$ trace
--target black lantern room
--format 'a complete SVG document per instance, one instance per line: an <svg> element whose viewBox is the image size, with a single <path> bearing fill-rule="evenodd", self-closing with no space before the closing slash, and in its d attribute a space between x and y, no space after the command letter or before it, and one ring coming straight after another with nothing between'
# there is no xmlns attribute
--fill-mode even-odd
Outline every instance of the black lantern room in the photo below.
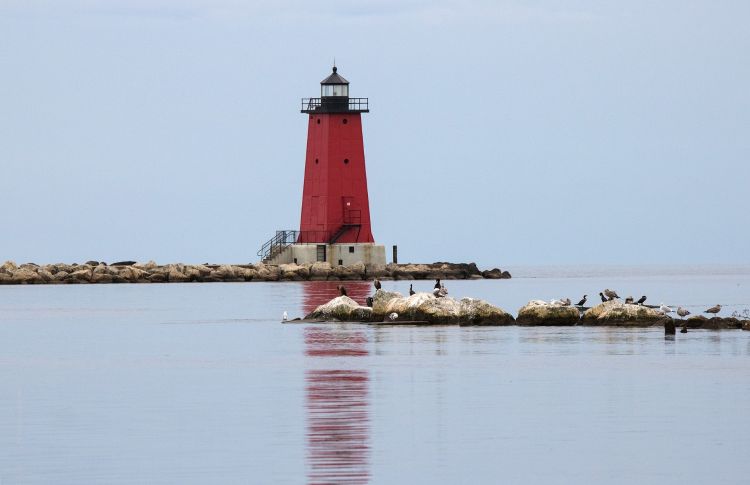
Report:
<svg viewBox="0 0 750 485"><path fill-rule="evenodd" d="M368 105L368 98L349 98L349 82L339 74L337 72L337 67L333 66L331 74L320 82L321 88L321 94L320 98L303 98L301 112L306 113L338 113L369 112Z"/></svg>

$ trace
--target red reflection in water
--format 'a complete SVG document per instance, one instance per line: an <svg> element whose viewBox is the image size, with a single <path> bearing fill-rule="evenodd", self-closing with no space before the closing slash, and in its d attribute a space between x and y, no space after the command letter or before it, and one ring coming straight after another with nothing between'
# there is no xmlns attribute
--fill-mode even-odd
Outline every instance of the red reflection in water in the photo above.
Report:
<svg viewBox="0 0 750 485"><path fill-rule="evenodd" d="M369 377L367 371L357 370L312 370L307 372L308 458L309 463L308 484L335 483L367 483L369 479L369 436L368 385Z"/></svg>
<svg viewBox="0 0 750 485"><path fill-rule="evenodd" d="M372 282L364 281L322 281L318 282L308 282L304 284L304 292L303 309L305 314L312 312L316 307L329 301L339 295L338 285L342 285L346 288L348 296L358 302L359 304L364 305L367 297L372 295L374 291Z"/></svg>
<svg viewBox="0 0 750 485"><path fill-rule="evenodd" d="M370 478L369 461L369 372L365 370L342 369L340 363L346 363L350 358L368 355L367 334L361 330L332 325L305 327L305 353L316 365L332 363L328 369L309 369L306 374L308 463L308 484L344 483L361 484L368 483ZM338 295L337 285L345 284L349 296L362 303L371 292L371 284L367 282L315 282L305 286L304 306L306 312L312 311L315 307L330 300Z"/></svg>

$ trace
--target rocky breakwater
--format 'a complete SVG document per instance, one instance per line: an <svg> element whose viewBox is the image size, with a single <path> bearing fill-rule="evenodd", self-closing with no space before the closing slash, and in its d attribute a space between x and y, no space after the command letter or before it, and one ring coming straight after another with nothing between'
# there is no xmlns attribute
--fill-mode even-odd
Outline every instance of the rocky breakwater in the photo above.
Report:
<svg viewBox="0 0 750 485"><path fill-rule="evenodd" d="M452 279L511 278L509 273L495 269L482 272L472 263L392 264L367 267L361 263L345 266L332 266L326 262L319 262L302 265L293 264L267 265L262 263L242 265L188 264L173 264L159 265L152 261L145 263L126 261L109 264L92 260L82 264L53 264L41 265L30 263L18 265L10 260L0 266L0 284L78 284L101 283L138 283L280 281L368 280L376 277L383 280Z"/></svg>
<svg viewBox="0 0 750 485"><path fill-rule="evenodd" d="M648 326L669 325L673 320L657 309L635 304L623 303L616 300L604 302L589 309L585 312L581 320L581 324L586 325L647 327Z"/></svg>
<svg viewBox="0 0 750 485"><path fill-rule="evenodd" d="M465 298L458 300L448 297L436 297L429 293L417 293L406 298L399 293L377 290L373 298L373 308L361 306L347 296L340 296L317 308L306 316L304 320L324 321L333 321L372 322L390 324L407 323L445 325L512 325L514 321L512 316L503 310L479 299Z"/></svg>
<svg viewBox="0 0 750 485"><path fill-rule="evenodd" d="M530 326L570 326L578 324L581 318L581 312L577 307L573 306L547 302L540 300L532 300L520 309L516 321L519 325Z"/></svg>
<svg viewBox="0 0 750 485"><path fill-rule="evenodd" d="M684 326L690 329L722 330L726 329L739 329L750 330L750 320L742 319L734 317L714 317L708 318L702 315L695 315L685 319L675 319L675 324L678 326Z"/></svg>

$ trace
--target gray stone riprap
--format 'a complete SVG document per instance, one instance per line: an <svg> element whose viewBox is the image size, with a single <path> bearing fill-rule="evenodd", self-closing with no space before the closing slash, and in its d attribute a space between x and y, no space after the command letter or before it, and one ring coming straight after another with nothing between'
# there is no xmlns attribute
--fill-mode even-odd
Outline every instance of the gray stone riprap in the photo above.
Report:
<svg viewBox="0 0 750 485"><path fill-rule="evenodd" d="M675 324L678 326L685 326L690 329L707 329L712 330L735 329L741 329L750 330L750 320L745 320L732 317L712 317L708 318L702 315L695 315L683 320L679 319L675 319Z"/></svg>
<svg viewBox="0 0 750 485"><path fill-rule="evenodd" d="M451 325L511 325L514 321L512 315L482 300L467 298L458 300L448 297L436 297L430 293L417 293L406 298L399 293L377 290L374 295L372 308L360 306L348 297L338 297L321 306L306 316L304 320L355 321L362 322L367 321L376 323L395 324L402 322L418 322L422 324Z"/></svg>
<svg viewBox="0 0 750 485"><path fill-rule="evenodd" d="M581 319L581 324L585 325L620 326L629 326L642 327L660 325L664 325L670 317L667 316L659 310L636 304L627 304L617 300L613 300L602 303L591 308L585 312Z"/></svg>
<svg viewBox="0 0 750 485"><path fill-rule="evenodd" d="M230 282L259 281L322 281L329 280L340 281L369 280L377 277L382 280L457 279L510 278L510 273L496 269L483 272L473 263L392 264L370 267L360 263L348 266L332 266L328 263L266 265L261 263L244 265L176 264L158 265L152 261L145 263L124 261L108 265L102 262L90 261L83 264L50 264L41 266L33 263L17 265L10 260L0 266L0 284L74 284L107 283Z"/></svg>
<svg viewBox="0 0 750 485"><path fill-rule="evenodd" d="M540 300L532 300L519 310L516 321L519 325L532 326L570 326L578 324L581 318L581 313L577 307L573 306L564 306L560 304L554 304Z"/></svg>

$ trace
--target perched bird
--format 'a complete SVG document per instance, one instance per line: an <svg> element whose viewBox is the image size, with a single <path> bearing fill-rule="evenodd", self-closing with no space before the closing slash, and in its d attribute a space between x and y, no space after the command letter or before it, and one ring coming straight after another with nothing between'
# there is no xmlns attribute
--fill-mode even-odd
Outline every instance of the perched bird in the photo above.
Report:
<svg viewBox="0 0 750 485"><path fill-rule="evenodd" d="M413 289L413 284L410 284L409 293L410 296L415 294L416 293Z"/></svg>
<svg viewBox="0 0 750 485"><path fill-rule="evenodd" d="M282 321L287 321L288 319L288 315L287 311L284 311L282 315Z"/></svg>
<svg viewBox="0 0 750 485"><path fill-rule="evenodd" d="M366 300L366 305L371 308L373 307L374 300L373 297L367 297Z"/></svg>
<svg viewBox="0 0 750 485"><path fill-rule="evenodd" d="M618 299L620 298L616 291L608 289L605 289L603 294L609 298L609 300Z"/></svg>
<svg viewBox="0 0 750 485"><path fill-rule="evenodd" d="M646 300L648 298L644 295L639 300L638 299L636 303L640 305L644 305L643 304Z"/></svg>
<svg viewBox="0 0 750 485"><path fill-rule="evenodd" d="M587 295L584 295L582 299L577 303L577 306L581 306L585 305L585 304L587 300Z"/></svg>
<svg viewBox="0 0 750 485"><path fill-rule="evenodd" d="M438 288L436 287L433 291L433 295L436 297L443 297L447 295L448 293L447 289L443 286L441 286Z"/></svg>
<svg viewBox="0 0 750 485"><path fill-rule="evenodd" d="M679 308L678 306L677 313L678 315L683 318L691 314L691 312L687 310L680 306Z"/></svg>
<svg viewBox="0 0 750 485"><path fill-rule="evenodd" d="M632 304L634 302L634 298L632 296L628 296L627 298L626 296L625 303L628 304Z"/></svg>
<svg viewBox="0 0 750 485"><path fill-rule="evenodd" d="M382 289L381 288L381 284L379 280L380 279L375 278L373 282L373 284L376 290Z"/></svg>
<svg viewBox="0 0 750 485"><path fill-rule="evenodd" d="M345 287L342 285L338 285L337 289L338 288L340 296L347 296L347 292Z"/></svg>
<svg viewBox="0 0 750 485"><path fill-rule="evenodd" d="M564 298L566 299L561 300L562 306L570 306L571 304L571 302L569 298Z"/></svg>
<svg viewBox="0 0 750 485"><path fill-rule="evenodd" d="M436 279L436 282L434 286L434 289L440 289L442 286L440 279Z"/></svg>
<svg viewBox="0 0 750 485"><path fill-rule="evenodd" d="M715 306L708 309L703 312L706 313L710 313L715 315L719 313L721 309L721 305L719 304L715 305Z"/></svg>
<svg viewBox="0 0 750 485"><path fill-rule="evenodd" d="M688 326L683 326L680 331L682 333L686 333L688 332L687 327Z"/></svg>
<svg viewBox="0 0 750 485"><path fill-rule="evenodd" d="M389 317L388 317L390 321L395 321L398 317L399 316L398 313L394 312L393 311L390 315L389 313Z"/></svg>
<svg viewBox="0 0 750 485"><path fill-rule="evenodd" d="M664 314L668 314L674 311L673 310L673 309L668 306L667 306L662 303L661 303L659 308Z"/></svg>
<svg viewBox="0 0 750 485"><path fill-rule="evenodd" d="M604 295L604 294L600 292L599 294L601 298L602 303L603 302L607 302L608 300Z"/></svg>

